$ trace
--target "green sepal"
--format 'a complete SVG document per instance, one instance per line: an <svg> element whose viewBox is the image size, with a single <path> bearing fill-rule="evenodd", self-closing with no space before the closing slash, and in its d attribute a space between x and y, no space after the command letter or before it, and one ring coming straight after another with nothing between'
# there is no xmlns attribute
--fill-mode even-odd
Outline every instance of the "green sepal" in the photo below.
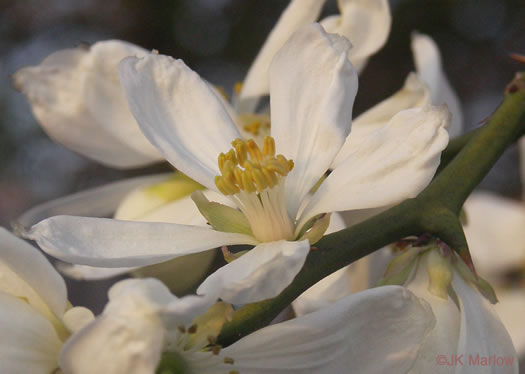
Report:
<svg viewBox="0 0 525 374"><path fill-rule="evenodd" d="M174 201L190 195L192 193L197 190L203 190L205 187L180 172L176 172L168 180L145 188L144 192L166 201Z"/></svg>
<svg viewBox="0 0 525 374"><path fill-rule="evenodd" d="M322 214L315 217L306 224L301 231L302 234L299 237L299 241L307 239L310 243L311 246L321 239L328 228L330 221L331 214L329 213L327 214ZM311 226L308 230L303 230L310 222Z"/></svg>
<svg viewBox="0 0 525 374"><path fill-rule="evenodd" d="M460 259L456 258L453 265L462 278L466 281L474 285L478 290L487 300L493 304L496 304L498 301L496 294L493 288L488 281L482 278L478 275L474 275L467 265Z"/></svg>
<svg viewBox="0 0 525 374"><path fill-rule="evenodd" d="M242 212L238 210L216 202L210 202L201 191L195 191L191 196L192 200L194 201L202 215L206 218L208 222L215 230L224 232L237 233L253 236L250 224Z"/></svg>

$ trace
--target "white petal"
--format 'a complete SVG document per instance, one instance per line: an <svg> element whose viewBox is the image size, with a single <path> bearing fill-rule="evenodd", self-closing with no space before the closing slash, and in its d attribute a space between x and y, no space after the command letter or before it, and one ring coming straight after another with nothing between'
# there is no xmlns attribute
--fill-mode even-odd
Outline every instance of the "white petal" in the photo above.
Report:
<svg viewBox="0 0 525 374"><path fill-rule="evenodd" d="M512 290L502 290L497 292L499 302L495 306L496 311L511 337L515 348L517 352L518 357L522 357L525 353L525 333L523 325L523 317L525 314L525 296L523 288Z"/></svg>
<svg viewBox="0 0 525 374"><path fill-rule="evenodd" d="M350 131L353 102L357 91L357 75L347 59L347 55L350 45L347 40L339 36L327 33L317 24L312 24L302 28L293 35L274 58L270 69L271 101L271 133L275 140L277 152L294 161L295 166L286 179L286 199L290 216L294 219L300 203L329 167Z"/></svg>
<svg viewBox="0 0 525 374"><path fill-rule="evenodd" d="M49 309L56 317L61 318L66 307L67 299L67 293L64 281L44 256L37 249L0 227L0 276L2 280L0 283L0 291L19 297L25 297L30 305L44 313Z"/></svg>
<svg viewBox="0 0 525 374"><path fill-rule="evenodd" d="M190 295L179 298L172 294L169 290L159 279L150 278L144 279L128 279L118 282L109 290L108 295L110 301L104 311L104 315L123 316L129 316L132 318L141 318L142 316L160 318L164 326L169 329L171 328L175 329L180 326L187 326L197 317L207 311L211 305L215 303L216 298L208 298L194 295Z"/></svg>
<svg viewBox="0 0 525 374"><path fill-rule="evenodd" d="M426 263L426 257L420 259L414 279L407 284L407 288L419 297L428 302L431 306L436 319L436 323L430 334L426 337L421 348L415 364L409 374L429 373L444 374L453 373L454 366L442 365L438 365L436 362L438 356L443 355L450 360L457 352L460 324L460 312L458 307L450 297L446 300L438 297L432 294L428 291L429 279Z"/></svg>
<svg viewBox="0 0 525 374"><path fill-rule="evenodd" d="M476 192L469 197L464 206L467 216L467 223L464 228L475 266L483 274L493 276L509 270L525 260L525 236L523 232L525 225L525 204L485 192Z"/></svg>
<svg viewBox="0 0 525 374"><path fill-rule="evenodd" d="M94 314L88 309L84 307L74 307L68 310L67 310L63 317L63 321L69 331L74 333L78 331L94 320Z"/></svg>
<svg viewBox="0 0 525 374"><path fill-rule="evenodd" d="M165 223L159 223L124 221L99 218L64 216L56 216L40 222L23 235L28 238L36 241L45 252L64 261L84 265L107 267L120 267L143 266L166 261L170 259L188 254L200 252L225 245L244 244L255 244L254 239L246 235L220 232L203 227Z"/></svg>
<svg viewBox="0 0 525 374"><path fill-rule="evenodd" d="M21 299L0 292L0 347L0 372L8 374L48 374L58 367L57 361L60 348L62 344L57 335L51 323L43 316Z"/></svg>
<svg viewBox="0 0 525 374"><path fill-rule="evenodd" d="M347 137L343 146L332 164L332 169L341 164L362 142L374 132L387 125L392 118L402 110L424 106L431 103L429 90L425 85L414 73L410 73L407 78L402 89L360 115L352 121L352 127L351 134Z"/></svg>
<svg viewBox="0 0 525 374"><path fill-rule="evenodd" d="M353 46L349 54L349 59L359 72L363 69L367 61L368 57L377 52L385 43L389 35L391 23L391 16L389 6L387 0L340 0L339 4L341 15L328 17L321 21L321 25L325 28L327 32L339 34L344 36L349 39Z"/></svg>
<svg viewBox="0 0 525 374"><path fill-rule="evenodd" d="M155 160L128 146L124 141L108 130L114 126L128 126L128 123L100 123L87 105L85 90L90 84L90 67L88 62L91 52L84 47L73 48L56 52L47 57L40 65L21 69L13 76L15 86L30 100L34 114L48 135L56 141L81 154L106 165L121 168L135 167L148 164ZM113 111L128 111L128 106L120 107L114 106Z"/></svg>
<svg viewBox="0 0 525 374"><path fill-rule="evenodd" d="M293 303L293 307L295 312L298 316L313 312L329 305L353 293L359 292L374 287L382 277L388 264L392 258L391 252L387 247L382 250L377 251L370 255L365 257L350 265L345 267L326 277L304 292Z"/></svg>
<svg viewBox="0 0 525 374"><path fill-rule="evenodd" d="M444 128L449 120L449 113L445 107L425 107L405 110L394 116L386 127L381 128L363 141L345 161L330 174L317 191L303 213L302 222L319 213L347 210L379 207L397 203L405 199L416 196L431 180L439 164L441 152L448 144L448 134Z"/></svg>
<svg viewBox="0 0 525 374"><path fill-rule="evenodd" d="M119 66L120 78L131 110L145 135L174 166L188 176L207 187L216 190L214 177L219 174L217 158L221 152L227 152L231 147L231 141L240 136L236 127L214 90L180 60L175 60L166 56L152 54L140 59L130 57L123 60Z"/></svg>
<svg viewBox="0 0 525 374"><path fill-rule="evenodd" d="M296 242L280 241L260 244L239 258L221 268L207 278L198 289L197 293L203 295L213 295L233 304L244 304L259 301L277 296L285 288L290 284L302 267L310 248L309 241Z"/></svg>
<svg viewBox="0 0 525 374"><path fill-rule="evenodd" d="M60 366L64 372L79 374L119 374L123 373L138 374L149 374L154 373L159 361L164 338L164 331L159 320L155 319L141 318L132 319L119 316L103 315L71 337L66 343L60 355Z"/></svg>
<svg viewBox="0 0 525 374"><path fill-rule="evenodd" d="M458 297L461 311L461 326L458 345L458 354L467 357L471 356L475 359L477 354L480 358L497 357L502 357L506 360L507 364L482 366L467 365L457 366L455 374L472 373L479 373L518 374L518 359L510 337L504 326L498 317L493 306L488 301L469 285L460 276L455 276L452 285Z"/></svg>
<svg viewBox="0 0 525 374"><path fill-rule="evenodd" d="M313 22L317 19L326 0L292 0L288 6L283 12L274 28L269 35L259 53L249 69L240 94L241 103L240 112L254 112L256 102L259 97L269 93L269 73L270 65L274 56L296 30L307 24Z"/></svg>
<svg viewBox="0 0 525 374"><path fill-rule="evenodd" d="M412 37L412 43L411 45L417 71L419 78L429 86L432 96L432 103L435 105L447 104L452 116L450 126L448 130L451 137L454 137L462 133L463 127L463 123L461 105L457 96L451 86L443 70L440 53L436 44L429 36L422 34L414 33Z"/></svg>
<svg viewBox="0 0 525 374"><path fill-rule="evenodd" d="M146 138L143 134L130 111L119 80L118 71L118 65L121 60L129 56L142 57L148 54L148 51L133 44L117 40L111 40L96 43L90 48L86 63L87 75L84 90L86 105L96 121L106 130L116 138L134 150L139 154L143 154L145 159L158 160L164 160L157 150Z"/></svg>
<svg viewBox="0 0 525 374"><path fill-rule="evenodd" d="M118 181L110 184L86 190L64 197L47 202L32 208L17 219L16 224L28 228L40 221L46 218L57 215L71 215L105 217L113 214L126 194L138 187L159 182L166 178L171 174L158 174L160 175L145 176Z"/></svg>
<svg viewBox="0 0 525 374"><path fill-rule="evenodd" d="M138 268L136 267L129 267L107 268L103 268L84 265L71 264L67 263L58 263L56 265L59 272L65 275L70 278L77 280L84 280L88 281L93 280L99 280L111 278L126 274Z"/></svg>
<svg viewBox="0 0 525 374"><path fill-rule="evenodd" d="M409 291L400 287L390 286L372 289L345 298L331 306L314 313L258 330L221 351L220 353L235 359L234 368L241 373L269 374L274 373L329 374L350 372L375 374L386 373L406 373L415 359L421 342L433 325L434 319L429 307L420 301Z"/></svg>
<svg viewBox="0 0 525 374"><path fill-rule="evenodd" d="M293 302L293 308L296 315L301 316L322 309L347 296L352 293L352 272L349 267L345 267L337 271L326 277L304 292Z"/></svg>

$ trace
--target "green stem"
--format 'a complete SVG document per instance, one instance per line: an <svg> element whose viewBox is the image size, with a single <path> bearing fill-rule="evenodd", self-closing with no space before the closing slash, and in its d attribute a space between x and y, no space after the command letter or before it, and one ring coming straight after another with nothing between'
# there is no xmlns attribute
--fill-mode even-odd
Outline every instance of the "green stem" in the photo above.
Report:
<svg viewBox="0 0 525 374"><path fill-rule="evenodd" d="M225 325L218 339L219 343L225 346L231 344L244 336L268 324L275 316L312 285L337 270L367 255L384 246L408 236L430 233L440 238L460 254L467 264L471 264L467 243L458 218L459 212L466 198L481 180L507 147L525 132L525 76L519 76L508 86L517 88L508 90L503 103L497 110L486 125L470 134L460 138L452 145L445 161L449 163L427 188L416 199L410 199L363 222L341 231L323 237L310 252L302 269L291 284L278 297L245 306L235 312L233 320Z"/></svg>
<svg viewBox="0 0 525 374"><path fill-rule="evenodd" d="M425 190L418 196L424 200L438 200L458 215L466 199L492 167L508 146L518 139L525 129L525 88L519 89L520 85L525 84L525 78L519 74L511 84L518 89L507 93L502 104L491 117L487 124L474 135L472 140L466 144L455 158Z"/></svg>

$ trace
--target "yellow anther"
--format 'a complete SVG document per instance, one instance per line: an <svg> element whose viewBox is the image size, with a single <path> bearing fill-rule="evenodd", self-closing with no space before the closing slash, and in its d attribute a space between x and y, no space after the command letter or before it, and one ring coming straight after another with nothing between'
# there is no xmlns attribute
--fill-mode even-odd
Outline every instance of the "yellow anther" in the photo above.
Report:
<svg viewBox="0 0 525 374"><path fill-rule="evenodd" d="M257 192L262 192L267 186L266 181L262 172L258 168L254 168L251 172L252 179L254 180L256 185L257 185Z"/></svg>
<svg viewBox="0 0 525 374"><path fill-rule="evenodd" d="M259 131L261 126L261 122L259 121L256 121L252 122L243 126L243 128L245 131L257 136L258 134L259 136Z"/></svg>
<svg viewBox="0 0 525 374"><path fill-rule="evenodd" d="M241 90L242 90L242 86L243 86L241 82L236 82L234 86L234 92L236 95L240 94Z"/></svg>
<svg viewBox="0 0 525 374"><path fill-rule="evenodd" d="M251 157L252 161L256 161L259 163L263 161L262 153L259 147L253 139L249 139L247 143L247 147Z"/></svg>
<svg viewBox="0 0 525 374"><path fill-rule="evenodd" d="M275 155L275 143L273 138L267 136L264 140L262 151L255 141L250 139L246 141L240 139L236 139L231 143L233 148L227 152L219 154L218 159L218 164L221 175L215 178L215 182L219 190L224 194L229 195L238 193L242 190L248 192L261 192L267 188L272 188L279 184L280 178L286 176L293 168L293 161L287 159L282 155Z"/></svg>
<svg viewBox="0 0 525 374"><path fill-rule="evenodd" d="M263 150L262 152L265 157L270 156L275 156L275 142L273 138L269 136L265 136L263 146Z"/></svg>

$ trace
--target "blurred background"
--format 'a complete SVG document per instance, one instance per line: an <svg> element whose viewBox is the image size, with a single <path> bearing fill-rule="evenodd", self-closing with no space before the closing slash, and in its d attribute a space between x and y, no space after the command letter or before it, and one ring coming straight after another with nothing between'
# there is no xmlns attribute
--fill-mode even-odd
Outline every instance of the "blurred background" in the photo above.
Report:
<svg viewBox="0 0 525 374"><path fill-rule="evenodd" d="M143 0L82 0L12 1L0 0L0 225L8 226L13 219L35 204L125 177L168 170L168 165L159 165L139 170L120 171L101 166L51 141L39 127L25 98L11 87L10 76L20 67L38 64L45 57L56 50L107 39L121 39L182 59L207 80L230 91L235 82L242 81L251 63L289 0L250 1L246 0L164 0L155 2ZM525 1L519 0L392 0L393 26L387 45L372 58L360 78L360 86L354 109L356 115L390 95L401 87L406 76L414 67L410 50L410 34L417 30L434 38L441 50L444 68L462 103L466 128L472 128L480 125L500 103L505 85L517 70L525 70L525 66L509 58L511 52L525 54ZM516 148L510 148L479 188L496 191L509 197L519 198L520 189ZM94 292L91 284L76 282L71 297L73 304L86 304L86 298L92 298L90 306L99 311L105 296L103 292ZM323 15L337 13L336 0L328 0Z"/></svg>

